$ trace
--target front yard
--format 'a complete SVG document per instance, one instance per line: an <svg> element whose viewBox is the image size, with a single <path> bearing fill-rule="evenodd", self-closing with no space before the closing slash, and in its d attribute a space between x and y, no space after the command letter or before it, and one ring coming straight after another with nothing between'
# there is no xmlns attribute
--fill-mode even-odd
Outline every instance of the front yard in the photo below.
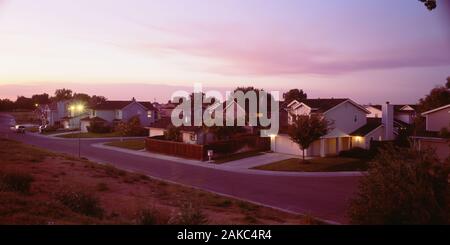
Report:
<svg viewBox="0 0 450 245"><path fill-rule="evenodd" d="M87 132L85 133L80 133L66 134L57 136L55 137L66 138L108 138L121 137L123 136L119 133L121 132L104 133L100 134L101 133L93 133Z"/></svg>
<svg viewBox="0 0 450 245"><path fill-rule="evenodd" d="M368 169L369 161L360 159L353 158L335 157L328 157L326 158L316 158L309 160L305 163L299 158L293 158L253 168L253 169L271 171L303 172L333 172L356 171L365 171Z"/></svg>
<svg viewBox="0 0 450 245"><path fill-rule="evenodd" d="M116 168L110 165L101 165L84 160L80 160L66 155L53 153L34 147L14 141L0 138L0 156L2 160L0 164L0 224L140 224L179 224L183 225L210 224L318 224L315 220L311 218L287 213L242 201L187 187L152 179L143 174L127 172Z"/></svg>

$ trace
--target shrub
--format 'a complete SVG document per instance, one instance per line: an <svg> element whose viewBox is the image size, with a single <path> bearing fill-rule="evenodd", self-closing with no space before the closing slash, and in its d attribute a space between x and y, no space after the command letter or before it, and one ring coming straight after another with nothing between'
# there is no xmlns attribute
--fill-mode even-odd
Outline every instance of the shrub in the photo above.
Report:
<svg viewBox="0 0 450 245"><path fill-rule="evenodd" d="M148 136L148 130L141 126L141 124L140 120L138 116L137 116L130 118L129 122L121 122L117 125L116 129L122 136L133 137Z"/></svg>
<svg viewBox="0 0 450 245"><path fill-rule="evenodd" d="M55 132L61 127L55 126L49 126L51 125L47 126L46 128L42 129L42 133L48 133Z"/></svg>
<svg viewBox="0 0 450 245"><path fill-rule="evenodd" d="M181 205L179 213L174 217L173 218L173 223L180 225L200 225L207 224L208 221L207 218L198 206L193 204L192 202L186 202Z"/></svg>
<svg viewBox="0 0 450 245"><path fill-rule="evenodd" d="M9 191L23 193L25 194L30 192L31 184L34 180L33 176L27 173L15 172L0 172L0 191Z"/></svg>
<svg viewBox="0 0 450 245"><path fill-rule="evenodd" d="M138 212L137 223L140 225L161 225L168 224L170 217L154 207L148 209L144 209Z"/></svg>
<svg viewBox="0 0 450 245"><path fill-rule="evenodd" d="M369 159L374 157L374 153L372 151L357 147L346 151L342 151L339 155L341 157L353 158L362 159Z"/></svg>
<svg viewBox="0 0 450 245"><path fill-rule="evenodd" d="M101 134L110 133L113 131L112 127L104 124L105 123L99 122L92 122L91 121L90 126L87 127L88 132L93 133Z"/></svg>
<svg viewBox="0 0 450 245"><path fill-rule="evenodd" d="M101 207L99 199L91 193L84 190L71 188L65 188L56 194L56 199L64 205L73 211L78 213L93 217L102 217L104 212L103 208Z"/></svg>
<svg viewBox="0 0 450 245"><path fill-rule="evenodd" d="M394 147L381 149L370 168L368 174L361 180L357 196L351 202L349 211L349 215L352 223L357 224L448 224L450 221L450 192L448 178L450 172L448 165L441 164L436 158L434 152L428 151L419 152L414 150Z"/></svg>

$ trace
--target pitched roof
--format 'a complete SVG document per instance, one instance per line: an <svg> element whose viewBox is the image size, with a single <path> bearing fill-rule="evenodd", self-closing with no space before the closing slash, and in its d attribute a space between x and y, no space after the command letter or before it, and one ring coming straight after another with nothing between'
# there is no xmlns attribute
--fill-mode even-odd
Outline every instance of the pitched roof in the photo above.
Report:
<svg viewBox="0 0 450 245"><path fill-rule="evenodd" d="M296 101L298 103L303 103L309 107L312 108L312 112L318 113L322 113L326 112L331 109L346 101L351 101L350 99L346 98L329 98L327 99L310 99L302 100L301 102L295 100L290 103L291 104ZM362 106L361 109L365 110Z"/></svg>
<svg viewBox="0 0 450 245"><path fill-rule="evenodd" d="M171 125L173 125L171 119L172 118L162 118L155 122L156 123L151 124L149 128L166 129ZM197 132L203 129L202 127L196 126L182 126L178 127L181 130L179 131L192 132Z"/></svg>
<svg viewBox="0 0 450 245"><path fill-rule="evenodd" d="M82 119L81 120L81 121L85 121L96 122L106 122L106 120L100 117L96 117L90 118L91 117L86 117Z"/></svg>
<svg viewBox="0 0 450 245"><path fill-rule="evenodd" d="M367 122L366 125L363 126L352 133L349 135L356 136L364 136L368 134L379 127L382 126L382 119L380 118L367 118Z"/></svg>
<svg viewBox="0 0 450 245"><path fill-rule="evenodd" d="M117 110L122 109L130 104L134 102L135 101L106 101L102 103L92 107L92 109L99 110ZM137 102L140 104L145 107L149 110L155 110L151 102Z"/></svg>
<svg viewBox="0 0 450 245"><path fill-rule="evenodd" d="M423 116L427 115L431 113L432 113L442 110L449 108L450 108L450 104L443 106L429 111L422 113Z"/></svg>

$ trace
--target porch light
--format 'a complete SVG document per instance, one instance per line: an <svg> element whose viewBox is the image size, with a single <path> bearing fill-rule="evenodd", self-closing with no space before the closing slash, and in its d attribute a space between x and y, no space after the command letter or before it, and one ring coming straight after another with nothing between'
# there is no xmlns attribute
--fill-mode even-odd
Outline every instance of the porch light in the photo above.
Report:
<svg viewBox="0 0 450 245"><path fill-rule="evenodd" d="M69 107L69 110L74 111L75 110L75 106L73 105Z"/></svg>

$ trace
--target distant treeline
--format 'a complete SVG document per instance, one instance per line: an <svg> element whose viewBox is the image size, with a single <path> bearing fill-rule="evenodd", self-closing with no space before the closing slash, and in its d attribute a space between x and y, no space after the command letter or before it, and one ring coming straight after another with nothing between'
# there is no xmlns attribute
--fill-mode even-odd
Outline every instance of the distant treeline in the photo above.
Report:
<svg viewBox="0 0 450 245"><path fill-rule="evenodd" d="M66 100L74 100L81 101L89 105L94 105L98 104L107 100L104 96L99 96L95 95L91 96L87 94L81 93L73 93L73 91L69 89L59 89L55 91L53 97L46 93L40 94L36 94L30 97L20 96L14 101L7 99L0 99L0 111L28 110L33 110L39 105L49 104L55 102Z"/></svg>

